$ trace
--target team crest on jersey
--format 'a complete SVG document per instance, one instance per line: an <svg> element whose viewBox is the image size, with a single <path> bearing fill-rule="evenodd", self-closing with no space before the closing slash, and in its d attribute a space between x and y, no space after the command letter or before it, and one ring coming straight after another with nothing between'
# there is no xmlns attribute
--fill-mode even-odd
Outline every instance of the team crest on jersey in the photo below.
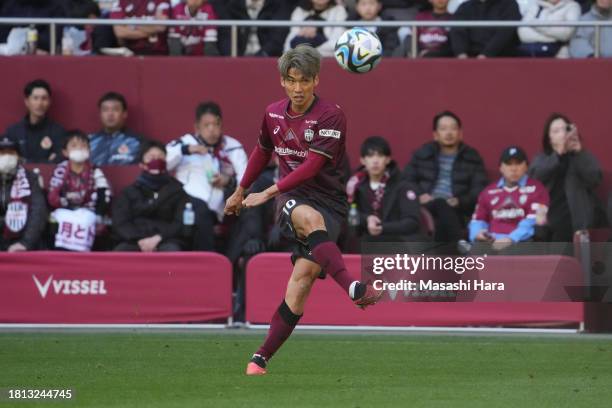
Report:
<svg viewBox="0 0 612 408"><path fill-rule="evenodd" d="M304 137L307 142L311 142L313 140L314 136L314 132L313 130L309 128L304 131Z"/></svg>
<svg viewBox="0 0 612 408"><path fill-rule="evenodd" d="M118 153L121 154L125 154L129 153L129 146L128 148L127 144L122 144L118 149Z"/></svg>
<svg viewBox="0 0 612 408"><path fill-rule="evenodd" d="M40 145L42 149L47 150L51 148L53 144L53 143L50 137L49 136L45 136L41 141Z"/></svg>
<svg viewBox="0 0 612 408"><path fill-rule="evenodd" d="M519 201L521 205L525 204L527 200L527 195L524 195L524 194L519 197Z"/></svg>

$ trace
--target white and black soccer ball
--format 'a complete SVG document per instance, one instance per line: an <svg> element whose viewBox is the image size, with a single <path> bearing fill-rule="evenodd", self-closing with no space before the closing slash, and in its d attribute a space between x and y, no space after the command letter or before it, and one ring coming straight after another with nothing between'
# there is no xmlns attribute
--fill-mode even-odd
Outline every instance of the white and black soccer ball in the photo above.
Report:
<svg viewBox="0 0 612 408"><path fill-rule="evenodd" d="M360 27L356 27L345 31L339 38L335 46L335 57L339 65L344 69L350 72L357 73L365 73L369 72L375 68L382 58L382 45L377 35L365 28Z"/></svg>

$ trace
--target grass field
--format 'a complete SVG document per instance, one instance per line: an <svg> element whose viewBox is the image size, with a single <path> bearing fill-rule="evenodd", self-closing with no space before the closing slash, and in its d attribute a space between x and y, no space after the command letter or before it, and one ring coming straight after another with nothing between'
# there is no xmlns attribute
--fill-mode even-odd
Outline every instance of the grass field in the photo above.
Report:
<svg viewBox="0 0 612 408"><path fill-rule="evenodd" d="M586 338L582 336L567 337L407 335L353 334L348 335L296 333L272 361L266 377L250 378L243 374L246 362L263 337L263 331L256 334L150 333L0 333L0 387L39 388L69 387L76 390L74 401L32 403L0 401L0 407L55 406L82 407L464 407L612 407L612 340Z"/></svg>

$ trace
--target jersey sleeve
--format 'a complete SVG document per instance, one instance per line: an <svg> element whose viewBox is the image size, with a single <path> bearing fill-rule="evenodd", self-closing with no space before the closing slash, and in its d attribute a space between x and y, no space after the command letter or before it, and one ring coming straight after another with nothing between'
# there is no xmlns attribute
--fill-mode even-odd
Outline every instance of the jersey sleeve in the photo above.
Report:
<svg viewBox="0 0 612 408"><path fill-rule="evenodd" d="M320 154L330 159L336 158L342 149L346 135L346 119L344 114L340 109L323 116L319 122L317 131L309 148L310 151Z"/></svg>
<svg viewBox="0 0 612 408"><path fill-rule="evenodd" d="M531 198L529 208L526 209L526 218L536 218L539 213L542 213L546 214L549 206L549 194L547 190L544 186L540 184L536 184L536 188Z"/></svg>
<svg viewBox="0 0 612 408"><path fill-rule="evenodd" d="M270 136L266 120L266 116L265 115L262 121L262 122L258 139L258 142L259 146L265 150L273 150L274 146L273 142Z"/></svg>

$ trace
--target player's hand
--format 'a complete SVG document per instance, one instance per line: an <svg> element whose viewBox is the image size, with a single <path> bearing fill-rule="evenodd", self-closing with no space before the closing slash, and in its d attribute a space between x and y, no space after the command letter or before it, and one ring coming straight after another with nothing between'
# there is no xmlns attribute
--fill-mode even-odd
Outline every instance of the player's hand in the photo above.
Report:
<svg viewBox="0 0 612 408"><path fill-rule="evenodd" d="M475 240L478 241L486 242L489 241L493 241L493 239L487 230L482 230L476 235Z"/></svg>
<svg viewBox="0 0 612 408"><path fill-rule="evenodd" d="M224 215L233 215L231 214L239 215L240 212L243 205L244 198L244 194L242 188L240 187L227 199L224 211Z"/></svg>
<svg viewBox="0 0 612 408"><path fill-rule="evenodd" d="M369 234L373 236L377 236L381 234L382 232L382 224L380 218L375 215L371 215L367 217L367 227Z"/></svg>
<svg viewBox="0 0 612 408"><path fill-rule="evenodd" d="M459 205L459 201L458 198L454 197L451 197L446 200L448 205L452 207L457 207Z"/></svg>
<svg viewBox="0 0 612 408"><path fill-rule="evenodd" d="M433 198L430 194L426 193L425 194L421 194L419 197L419 200L420 204L426 204L431 201L433 200Z"/></svg>
<svg viewBox="0 0 612 408"><path fill-rule="evenodd" d="M242 206L245 208L249 208L258 206L263 204L268 201L271 197L265 190L264 192L254 193L248 195L242 202Z"/></svg>
<svg viewBox="0 0 612 408"><path fill-rule="evenodd" d="M498 250L502 250L512 245L512 241L511 239L507 237L503 237L495 240L492 245L493 249Z"/></svg>

